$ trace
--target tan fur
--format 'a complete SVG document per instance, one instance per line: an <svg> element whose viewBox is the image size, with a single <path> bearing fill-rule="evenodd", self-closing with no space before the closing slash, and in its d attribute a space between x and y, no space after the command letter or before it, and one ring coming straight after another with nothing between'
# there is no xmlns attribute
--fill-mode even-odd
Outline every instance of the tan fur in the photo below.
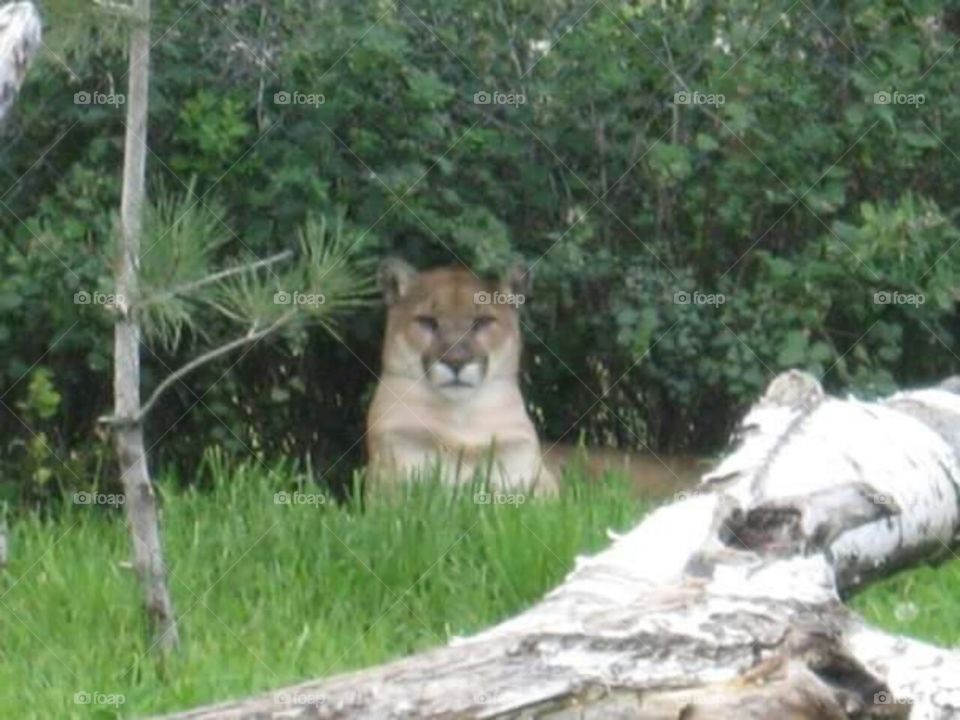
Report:
<svg viewBox="0 0 960 720"><path fill-rule="evenodd" d="M438 467L441 479L448 484L470 483L476 470L490 469L489 483L498 489L556 491L555 479L542 465L539 441L517 383L521 349L518 309L515 304L483 303L478 293L522 295L521 273L500 281L482 281L466 268L441 268L417 273L400 261L385 261L381 268L381 281L388 307L381 376L367 419L368 479L379 486L418 475L428 475Z"/></svg>
<svg viewBox="0 0 960 720"><path fill-rule="evenodd" d="M608 473L627 478L641 495L648 497L666 497L689 491L712 466L711 461L686 455L657 454L609 448L596 447L584 448L565 443L553 445L544 441L542 452L545 466L556 476L560 476L569 468L575 468L579 476L598 479Z"/></svg>

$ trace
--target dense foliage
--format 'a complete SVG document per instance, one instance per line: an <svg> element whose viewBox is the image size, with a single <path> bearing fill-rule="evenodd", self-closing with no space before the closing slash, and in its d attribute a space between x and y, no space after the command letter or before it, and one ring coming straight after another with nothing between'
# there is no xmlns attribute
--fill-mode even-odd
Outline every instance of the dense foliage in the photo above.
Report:
<svg viewBox="0 0 960 720"><path fill-rule="evenodd" d="M155 0L151 131L151 191L192 189L227 234L217 253L246 261L296 245L296 230L310 215L337 222L370 259L394 252L421 266L457 260L493 272L518 255L534 265L536 296L525 305L526 391L544 433L624 446L711 451L724 441L732 421L775 371L797 365L823 376L828 388L874 393L955 373L960 110L953 87L960 68L960 17L936 2L616 2L424 0L333 3ZM87 0L49 6L49 53L34 69L3 142L1 165L8 178L0 219L6 240L0 254L0 370L3 479L29 497L50 484L87 484L108 456L94 420L110 408L110 317L98 307L74 303L75 292L108 291L122 155L123 107L103 99L125 91L125 61L109 27L78 39L71 14L100 12ZM373 305L338 326L339 343L319 329L296 340L268 340L189 377L157 409L147 431L155 458L190 466L206 446L218 444L237 454L310 456L317 473L345 474L361 460L363 411L376 377L382 317ZM147 389L195 353L193 333L174 351L157 344L144 351ZM200 326L215 335L220 319Z"/></svg>

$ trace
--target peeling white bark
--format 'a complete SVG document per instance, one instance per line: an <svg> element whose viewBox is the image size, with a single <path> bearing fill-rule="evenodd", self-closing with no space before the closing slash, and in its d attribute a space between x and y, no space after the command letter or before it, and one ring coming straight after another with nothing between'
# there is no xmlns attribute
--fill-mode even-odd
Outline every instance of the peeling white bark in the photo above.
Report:
<svg viewBox="0 0 960 720"><path fill-rule="evenodd" d="M909 704L912 710L911 718L951 718L960 715L960 655L922 643L891 635L865 626L848 632L847 641L853 654L858 657L865 658L867 667L879 676L885 678L894 696Z"/></svg>
<svg viewBox="0 0 960 720"><path fill-rule="evenodd" d="M877 403L827 398L813 378L794 372L779 376L740 426L741 443L687 499L659 509L597 556L581 559L566 581L530 610L473 637L454 640L449 646L362 672L307 683L275 693L185 713L178 718L438 718L485 717L733 719L806 718L896 718L935 719L960 717L960 654L869 628L840 602L844 593L866 581L950 546L958 530L958 439L960 435L960 398L946 388L902 393Z"/></svg>
<svg viewBox="0 0 960 720"><path fill-rule="evenodd" d="M25 78L26 72L33 57L41 44L41 20L33 2L13 2L0 7L0 121L7 115Z"/></svg>

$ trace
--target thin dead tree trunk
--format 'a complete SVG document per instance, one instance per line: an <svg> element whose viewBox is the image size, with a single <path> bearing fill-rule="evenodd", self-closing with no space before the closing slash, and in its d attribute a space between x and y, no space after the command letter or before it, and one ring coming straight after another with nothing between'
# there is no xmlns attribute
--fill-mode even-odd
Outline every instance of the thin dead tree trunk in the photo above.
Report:
<svg viewBox="0 0 960 720"><path fill-rule="evenodd" d="M158 520L156 497L149 474L140 409L140 352L141 330L138 317L129 310L138 297L138 272L144 210L150 49L150 0L134 0L130 21L128 106L122 190L120 246L116 278L117 306L120 312L115 328L114 373L115 417L119 420L114 426L117 455L126 498L125 509L133 547L134 566L143 589L146 611L155 637L153 643L166 653L178 646L178 631L168 587Z"/></svg>
<svg viewBox="0 0 960 720"><path fill-rule="evenodd" d="M485 632L387 665L177 715L178 719L277 718L650 718L656 720L731 720L883 718L942 719L960 717L960 654L869 627L841 602L848 591L918 560L949 554L960 525L960 383L949 381L938 388L902 393L876 403L829 398L811 376L793 371L777 377L740 426L741 444L688 496L659 509L597 556L580 559L566 581L533 608Z"/></svg>

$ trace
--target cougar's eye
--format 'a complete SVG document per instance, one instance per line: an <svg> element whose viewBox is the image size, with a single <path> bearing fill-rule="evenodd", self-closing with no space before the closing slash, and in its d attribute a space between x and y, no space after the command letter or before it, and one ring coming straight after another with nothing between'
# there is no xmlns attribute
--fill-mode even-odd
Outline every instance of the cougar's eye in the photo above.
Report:
<svg viewBox="0 0 960 720"><path fill-rule="evenodd" d="M472 328L475 332L488 327L497 322L494 316L479 316L472 321Z"/></svg>
<svg viewBox="0 0 960 720"><path fill-rule="evenodd" d="M417 324L423 329L429 332L435 332L438 328L438 324L437 319L431 316L421 315L415 318Z"/></svg>

